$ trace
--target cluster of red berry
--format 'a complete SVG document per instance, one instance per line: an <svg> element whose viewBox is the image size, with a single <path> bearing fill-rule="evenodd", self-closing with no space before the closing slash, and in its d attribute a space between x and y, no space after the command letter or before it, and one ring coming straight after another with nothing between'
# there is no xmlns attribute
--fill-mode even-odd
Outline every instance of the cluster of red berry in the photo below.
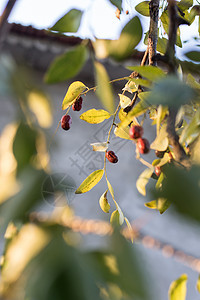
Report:
<svg viewBox="0 0 200 300"><path fill-rule="evenodd" d="M72 123L72 120L70 116L68 115L64 115L63 117L62 115L61 122L61 127L65 130L69 130ZM83 100L81 96L80 97L76 99L77 100L73 103L72 107L73 111L80 111L82 107L82 102Z"/></svg>
<svg viewBox="0 0 200 300"><path fill-rule="evenodd" d="M142 154L147 154L150 150L150 145L148 140L144 138L142 138L143 132L144 132L142 127L138 125L133 125L135 126L131 126L129 130L129 134L130 138L138 140L137 141L137 147L138 151Z"/></svg>

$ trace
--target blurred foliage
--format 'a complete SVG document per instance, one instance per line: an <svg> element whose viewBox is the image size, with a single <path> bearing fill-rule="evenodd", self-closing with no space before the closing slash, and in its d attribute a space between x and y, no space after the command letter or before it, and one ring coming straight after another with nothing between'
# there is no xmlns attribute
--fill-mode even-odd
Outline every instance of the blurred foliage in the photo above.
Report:
<svg viewBox="0 0 200 300"><path fill-rule="evenodd" d="M71 218L72 212L65 205L49 214L47 218L40 218L38 212L48 194L56 201L57 196L65 204L64 193L69 190L68 179L57 185L58 179L52 177L46 135L52 124L53 117L49 97L32 83L31 77L23 67L16 65L12 58L1 55L0 60L0 96L10 96L13 100L12 104L16 111L15 119L2 130L0 141L0 181L1 185L0 206L0 235L5 237L5 248L1 259L0 298L5 300L75 299L151 300L150 286L140 254L119 232L120 225L125 223L131 233L131 225L118 203L106 171L106 155L102 169L92 172L76 190L77 194L88 192L105 176L107 186L99 201L101 209L106 213L110 212L109 196L114 201L115 209L110 215L110 221L115 229L110 239L110 244L105 250L91 251L83 251L77 241L77 235L62 224L61 220ZM178 70L175 77L158 67L145 65L126 67L133 72L131 76L111 80L104 65L104 59L122 63L126 59L130 59L135 49L143 37L142 23L138 16L134 16L125 24L117 40L95 39L91 42L87 40L58 57L52 62L45 76L46 83L57 83L77 76L91 54L97 86L90 88L80 81L73 82L68 88L62 104L62 109L68 111L80 96L92 91L96 92L105 110L91 109L81 114L80 119L92 124L97 124L112 118L112 123L106 140L91 144L94 151L106 152L110 144L110 133L115 126L114 134L119 138L130 140L136 144L136 158L147 167L138 178L136 185L139 192L145 197L148 183L156 183L151 185L149 201L145 204L148 208L158 210L162 215L171 204L181 213L200 222L199 196L200 192L200 86L198 79L194 76L199 75L199 51L189 51L184 55L193 62L176 60ZM148 116L156 130L156 137L149 147L164 153L151 163L142 158L137 147L137 139L133 140L129 135L129 126L143 124ZM78 32L84 12L72 9L60 19L49 30L61 34ZM163 1L160 7L160 16L158 34L158 52L165 54L168 42L169 20L167 2ZM196 18L200 18L199 5L193 5L193 0L182 0L176 3L179 9L179 19L192 24ZM183 275L172 283L169 289L169 300L185 300L187 275ZM190 163L187 167L177 158L175 148L170 141L168 121L171 109L175 109L175 119L172 120L175 138ZM111 84L116 81L125 81L117 107ZM136 7L137 13L149 17L148 2L143 0ZM122 14L124 9L124 2L119 0L109 0ZM176 45L182 48L182 38L178 27ZM144 39L144 44L148 43L148 31ZM156 173L156 168L160 168L160 174ZM199 290L199 279L196 286Z"/></svg>

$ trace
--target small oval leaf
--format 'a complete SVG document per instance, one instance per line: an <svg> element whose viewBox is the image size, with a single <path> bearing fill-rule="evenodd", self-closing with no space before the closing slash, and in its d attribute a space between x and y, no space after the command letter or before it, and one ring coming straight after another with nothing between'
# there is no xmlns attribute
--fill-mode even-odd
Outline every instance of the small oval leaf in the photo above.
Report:
<svg viewBox="0 0 200 300"><path fill-rule="evenodd" d="M149 1L144 1L140 2L137 6L136 4L135 10L141 14L141 15L149 17L150 13L149 15Z"/></svg>
<svg viewBox="0 0 200 300"><path fill-rule="evenodd" d="M137 190L144 196L146 196L146 186L154 171L154 168L148 169L150 168L146 169L141 173L141 174L138 179L136 183Z"/></svg>
<svg viewBox="0 0 200 300"><path fill-rule="evenodd" d="M102 169L98 170L97 170L90 174L82 183L76 191L75 194L79 194L87 192L93 188L102 178L104 173L104 170Z"/></svg>
<svg viewBox="0 0 200 300"><path fill-rule="evenodd" d="M109 82L109 78L106 70L104 66L100 63L96 61L94 64L95 70L96 81L97 89L96 91L99 98L105 108L111 113L113 113L115 105L114 104L114 99L113 95L112 88Z"/></svg>
<svg viewBox="0 0 200 300"><path fill-rule="evenodd" d="M95 143L89 144L93 147L93 151L104 152L108 149L108 143L106 142L102 142L104 143Z"/></svg>
<svg viewBox="0 0 200 300"><path fill-rule="evenodd" d="M155 150L161 151L165 151L167 149L169 142L168 140L167 125L163 125L161 128L159 133L156 138L152 143L150 147Z"/></svg>
<svg viewBox="0 0 200 300"><path fill-rule="evenodd" d="M80 119L92 124L98 124L111 117L111 113L110 115L107 111L103 110L101 110L91 109L87 111L82 114L81 113Z"/></svg>
<svg viewBox="0 0 200 300"><path fill-rule="evenodd" d="M179 278L171 283L168 294L169 294L169 300L185 300L186 298L186 289L187 276L186 274L182 274Z"/></svg>
<svg viewBox="0 0 200 300"><path fill-rule="evenodd" d="M131 103L131 99L128 97L122 94L118 94L120 99L120 105L122 109L123 107L123 109L130 105Z"/></svg>
<svg viewBox="0 0 200 300"><path fill-rule="evenodd" d="M108 190L106 190L102 195L99 200L99 203L101 208L105 213L109 213L110 208L110 204L108 202L107 198L107 194Z"/></svg>
<svg viewBox="0 0 200 300"><path fill-rule="evenodd" d="M66 32L77 32L78 28L79 28L83 12L79 10L73 9L72 9L55 23L56 24L49 29L53 31Z"/></svg>
<svg viewBox="0 0 200 300"><path fill-rule="evenodd" d="M122 128L124 127L116 127L114 131L114 133L116 136L121 138L124 139L132 140L129 135L129 128L127 127Z"/></svg>
<svg viewBox="0 0 200 300"><path fill-rule="evenodd" d="M73 103L80 94L87 88L83 83L79 81L74 81L69 87L63 101L62 106L62 110L64 110L68 108L69 106L73 104Z"/></svg>
<svg viewBox="0 0 200 300"><path fill-rule="evenodd" d="M115 210L111 215L110 219L110 223L114 226L120 225L119 218L119 214L118 210Z"/></svg>

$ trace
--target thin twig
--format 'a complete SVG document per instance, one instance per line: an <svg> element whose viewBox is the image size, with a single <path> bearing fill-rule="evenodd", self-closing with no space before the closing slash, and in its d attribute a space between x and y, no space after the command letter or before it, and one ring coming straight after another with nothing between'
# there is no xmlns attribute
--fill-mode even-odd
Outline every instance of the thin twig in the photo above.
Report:
<svg viewBox="0 0 200 300"><path fill-rule="evenodd" d="M7 34L9 30L9 25L7 21L10 14L17 0L9 0L0 18L0 50L1 50L3 43Z"/></svg>

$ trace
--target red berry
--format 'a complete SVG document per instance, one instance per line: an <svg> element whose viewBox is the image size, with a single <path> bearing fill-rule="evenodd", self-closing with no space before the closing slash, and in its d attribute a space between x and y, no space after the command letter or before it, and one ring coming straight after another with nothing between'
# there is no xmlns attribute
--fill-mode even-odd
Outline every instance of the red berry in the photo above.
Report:
<svg viewBox="0 0 200 300"><path fill-rule="evenodd" d="M106 157L109 161L109 162L113 163L117 163L118 162L118 158L113 151L110 151L106 152Z"/></svg>
<svg viewBox="0 0 200 300"><path fill-rule="evenodd" d="M77 100L73 103L72 108L74 111L80 111L82 107L82 101L83 101L82 97L77 98L79 99L75 99Z"/></svg>
<svg viewBox="0 0 200 300"><path fill-rule="evenodd" d="M72 121L71 117L68 115L64 115L61 119L61 127L65 130L69 130L70 128L70 124L71 126Z"/></svg>
<svg viewBox="0 0 200 300"><path fill-rule="evenodd" d="M157 150L155 151L155 155L159 158L163 158L165 151L161 151Z"/></svg>
<svg viewBox="0 0 200 300"><path fill-rule="evenodd" d="M155 166L155 174L159 177L161 173L161 167L157 166Z"/></svg>
<svg viewBox="0 0 200 300"><path fill-rule="evenodd" d="M147 154L150 150L150 145L148 140L144 138L139 138L137 141L137 145L138 151L142 154Z"/></svg>
<svg viewBox="0 0 200 300"><path fill-rule="evenodd" d="M143 134L143 128L141 126L137 125L130 127L129 132L129 134L130 138L135 139L141 138Z"/></svg>

